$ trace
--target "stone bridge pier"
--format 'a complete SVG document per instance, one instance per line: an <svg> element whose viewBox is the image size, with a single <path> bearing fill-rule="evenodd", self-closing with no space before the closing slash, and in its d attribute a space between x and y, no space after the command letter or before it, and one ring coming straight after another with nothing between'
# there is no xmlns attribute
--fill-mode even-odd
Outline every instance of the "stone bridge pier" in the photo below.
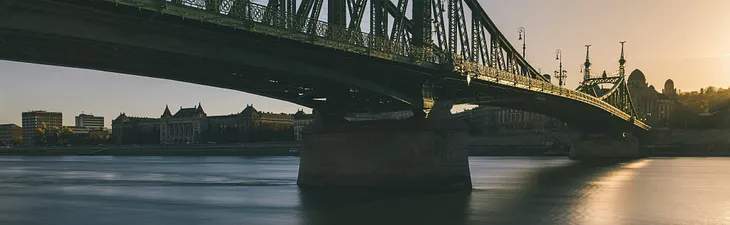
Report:
<svg viewBox="0 0 730 225"><path fill-rule="evenodd" d="M298 185L308 187L347 187L397 189L425 189L450 190L471 189L471 181L468 160L468 155L465 145L467 141L467 126L463 122L451 117L449 111L451 104L444 106L436 105L427 118L413 118L405 120L388 120L361 122L345 122L329 123L320 119L304 129L298 180ZM439 110L441 106L449 109Z"/></svg>
<svg viewBox="0 0 730 225"><path fill-rule="evenodd" d="M647 156L640 144L640 139L635 136L631 133L618 133L613 135L607 134L584 134L577 139L572 141L569 157L574 160L609 159L626 159L639 158Z"/></svg>

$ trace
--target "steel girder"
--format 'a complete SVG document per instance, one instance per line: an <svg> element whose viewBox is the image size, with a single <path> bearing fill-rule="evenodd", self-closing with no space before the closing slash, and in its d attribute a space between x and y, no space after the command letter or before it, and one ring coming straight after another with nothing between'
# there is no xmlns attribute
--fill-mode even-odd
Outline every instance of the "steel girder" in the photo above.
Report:
<svg viewBox="0 0 730 225"><path fill-rule="evenodd" d="M587 94L606 102L635 118L636 114L630 94L625 76L615 76L613 77L604 77L592 78L584 81L576 90ZM599 84L612 84L612 87L608 89L601 89Z"/></svg>
<svg viewBox="0 0 730 225"><path fill-rule="evenodd" d="M507 40L489 17L477 0L326 0L271 0L264 6L255 4L248 0L168 0L166 4L195 8L189 12L198 15L200 19L208 22L228 24L245 29L250 29L261 24L270 26L255 30L285 38L295 38L317 44L362 54L367 54L388 60L410 63L430 68L456 69L456 62L466 61L495 69L510 75L516 84L520 79L547 81L519 53ZM595 96L633 115L633 106L623 79L611 90L600 95L593 89ZM370 7L370 29L363 32L362 24L368 3ZM426 82L430 79L435 81L452 75L448 73L434 73L432 77L413 82ZM322 13L324 3L328 4L326 13ZM144 2L153 0L127 0ZM407 11L410 6L412 12Z"/></svg>

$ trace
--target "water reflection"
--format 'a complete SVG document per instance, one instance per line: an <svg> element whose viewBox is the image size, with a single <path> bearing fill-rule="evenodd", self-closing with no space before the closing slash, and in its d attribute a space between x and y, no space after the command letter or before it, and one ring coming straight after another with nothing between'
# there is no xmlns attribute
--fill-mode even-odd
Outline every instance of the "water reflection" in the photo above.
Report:
<svg viewBox="0 0 730 225"><path fill-rule="evenodd" d="M632 161L576 162L561 158L501 158L480 157L470 158L474 190L470 192L390 192L379 190L301 189L296 186L298 158L238 158L234 157L168 158L121 157L110 159L48 157L44 158L0 158L0 224L278 224L547 224L730 224L730 180L730 158L687 158L649 159Z"/></svg>
<svg viewBox="0 0 730 225"><path fill-rule="evenodd" d="M586 183L591 187L583 190L581 203L575 205L574 211L583 212L574 216L575 220L580 224L592 225L593 224L623 224L626 216L632 214L632 203L626 198L631 197L631 190L625 185L633 180L636 174L636 170L647 166L652 160L643 159L622 164Z"/></svg>
<svg viewBox="0 0 730 225"><path fill-rule="evenodd" d="M587 212L579 209L587 190L595 188L587 183L610 172L621 166L622 161L603 161L601 162L570 162L560 165L546 168L542 167L529 170L519 174L513 174L513 179L522 180L520 188L487 190L476 190L472 196L472 202L477 203L469 206L473 216L469 220L475 223L504 224L572 224L579 218L584 217Z"/></svg>
<svg viewBox="0 0 730 225"><path fill-rule="evenodd" d="M300 189L300 198L302 210L302 218L305 224L611 224L609 220L601 220L604 216L600 214L611 215L618 212L610 209L615 194L602 193L604 185L616 188L617 183L624 182L632 175L623 169L640 166L642 161L563 162L543 168L538 161L533 167L513 169L501 173L499 168L472 168L472 173L479 179L479 173L484 173L491 177L490 183L483 183L470 192L443 193L413 192L391 192L368 190L338 190ZM598 216L598 220L591 220L594 216Z"/></svg>

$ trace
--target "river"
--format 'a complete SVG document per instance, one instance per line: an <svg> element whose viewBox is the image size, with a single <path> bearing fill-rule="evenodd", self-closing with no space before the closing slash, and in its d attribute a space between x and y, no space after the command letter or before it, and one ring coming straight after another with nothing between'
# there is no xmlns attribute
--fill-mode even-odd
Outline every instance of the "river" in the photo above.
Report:
<svg viewBox="0 0 730 225"><path fill-rule="evenodd" d="M605 224L730 224L730 158L653 158L620 163L580 163L557 157L470 157L474 189L470 192L440 193L390 192L299 189L296 185L298 157L105 157L101 156L85 157L66 156L62 157L0 157L0 224L43 224L66 225L89 224L314 224Z"/></svg>

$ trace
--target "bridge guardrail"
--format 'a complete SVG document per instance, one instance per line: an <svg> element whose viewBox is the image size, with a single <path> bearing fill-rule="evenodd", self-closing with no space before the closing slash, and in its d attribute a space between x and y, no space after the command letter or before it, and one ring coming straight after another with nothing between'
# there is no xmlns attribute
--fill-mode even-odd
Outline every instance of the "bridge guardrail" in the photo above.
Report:
<svg viewBox="0 0 730 225"><path fill-rule="evenodd" d="M463 75L477 78L477 79L501 84L557 96L565 97L586 103L602 109L622 119L633 123L637 126L648 131L650 127L644 123L635 119L630 115L604 101L584 93L565 88L559 87L547 82L497 69L493 67L482 65L478 63L467 61L460 57L455 55L456 71Z"/></svg>

